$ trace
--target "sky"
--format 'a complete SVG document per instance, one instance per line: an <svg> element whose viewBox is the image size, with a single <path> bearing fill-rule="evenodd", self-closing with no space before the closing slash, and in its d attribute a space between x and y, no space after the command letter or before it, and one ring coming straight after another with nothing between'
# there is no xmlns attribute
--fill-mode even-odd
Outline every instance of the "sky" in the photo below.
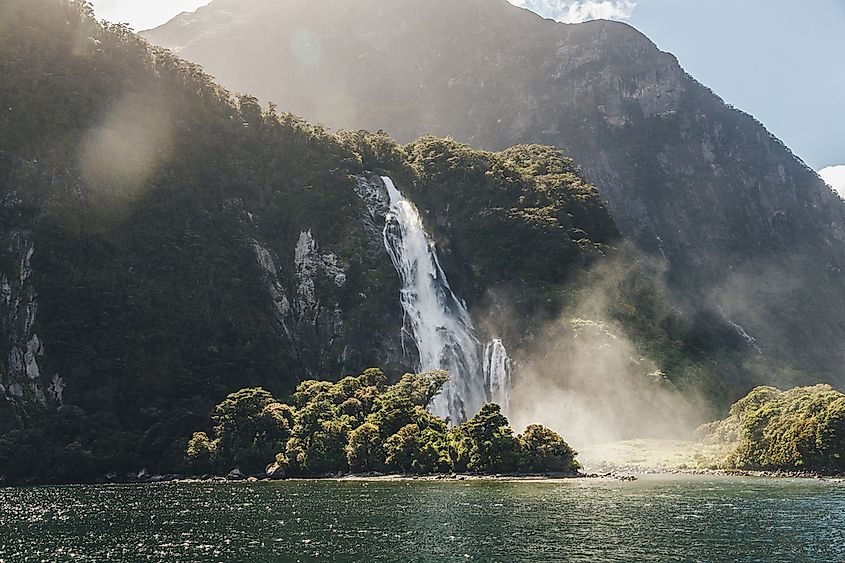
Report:
<svg viewBox="0 0 845 563"><path fill-rule="evenodd" d="M97 18L105 19L114 23L128 23L137 31L149 29L165 23L181 12L193 11L200 7L208 4L210 0L92 0Z"/></svg>
<svg viewBox="0 0 845 563"><path fill-rule="evenodd" d="M631 24L652 39L660 48L677 56L682 66L698 80L712 89L727 102L753 115L797 154L841 194L845 196L845 167L834 167L845 164L845 8L845 0L705 0L509 0L514 4L529 8L547 17L571 23L596 18L616 19Z"/></svg>
<svg viewBox="0 0 845 563"><path fill-rule="evenodd" d="M845 4L845 0L659 0L508 0L559 21L576 22L599 18L615 19L629 23L647 35L662 49L675 54L686 71L712 89L727 102L753 115L816 171L845 164ZM193 11L209 0L92 0L98 17L131 25L136 30L148 29L164 23L182 11ZM845 181L841 170L831 169L821 175L845 196Z"/></svg>

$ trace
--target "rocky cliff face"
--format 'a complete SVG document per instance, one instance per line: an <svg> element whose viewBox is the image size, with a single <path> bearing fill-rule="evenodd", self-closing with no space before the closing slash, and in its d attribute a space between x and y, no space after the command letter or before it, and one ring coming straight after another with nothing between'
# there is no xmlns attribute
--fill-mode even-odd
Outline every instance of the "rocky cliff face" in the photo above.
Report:
<svg viewBox="0 0 845 563"><path fill-rule="evenodd" d="M402 372L412 371L418 360L401 346L402 316L398 306L364 314L374 323L362 328L359 315L379 303L395 303L399 297L384 295L369 295L365 291L350 296L348 290L350 263L334 253L323 250L310 229L300 232L293 248L286 251L290 263L283 267L277 254L256 240L251 241L256 259L263 272L264 284L273 304L273 311L281 346L291 364L301 366L300 379L334 377L338 378L361 369L361 365L385 365ZM382 273L389 265L389 258L384 247L382 231L387 207L383 185L376 179L360 174L352 179L352 188L360 198L357 227L362 231L364 248L357 249L360 255L356 261L370 264L371 271ZM354 286L371 291L360 279L353 279ZM341 305L341 301L355 304L350 307ZM252 220L259 220L254 214Z"/></svg>
<svg viewBox="0 0 845 563"><path fill-rule="evenodd" d="M753 118L729 106L687 74L674 57L625 24L601 21L575 25L556 24L500 0L364 0L360 2L285 0L281 2L217 0L194 14L186 14L145 36L154 43L175 49L181 56L201 64L227 86L255 93L307 118L333 127L383 129L406 142L425 132L451 136L474 145L497 150L522 142L538 142L563 148L581 164L587 178L599 187L621 232L664 265L679 302L691 312L706 311L736 326L737 336L754 340L760 351L750 360L766 382L843 381L845 286L839 271L845 258L845 205L818 177Z"/></svg>
<svg viewBox="0 0 845 563"><path fill-rule="evenodd" d="M36 331L38 308L38 294L32 279L33 273L32 259L35 252L35 247L30 231L12 230L7 236L7 246L2 250L9 271L0 271L0 325L4 339L2 344L6 361L0 373L0 397L12 405L18 415L38 407L61 405L65 386L64 380L59 374L47 375L45 368L45 348Z"/></svg>

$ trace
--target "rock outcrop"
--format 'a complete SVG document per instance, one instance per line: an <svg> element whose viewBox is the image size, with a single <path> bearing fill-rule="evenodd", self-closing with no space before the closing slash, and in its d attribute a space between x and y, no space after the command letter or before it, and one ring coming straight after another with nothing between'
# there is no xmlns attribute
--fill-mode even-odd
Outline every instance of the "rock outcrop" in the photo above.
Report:
<svg viewBox="0 0 845 563"><path fill-rule="evenodd" d="M10 265L8 271L0 270L0 327L3 340L0 346L4 353L5 365L0 370L0 400L4 399L20 410L33 406L61 405L66 384L59 374L48 375L44 367L45 359L45 348L36 331L38 308L38 293L32 280L33 274L32 258L35 252L35 246L30 232L23 230L12 230L7 237L7 244L2 253L10 258L5 262Z"/></svg>
<svg viewBox="0 0 845 563"><path fill-rule="evenodd" d="M294 277L289 291L294 298L288 299L283 276L283 269L277 266L277 259L270 250L254 239L251 244L264 275L264 280L272 303L279 334L285 344L285 352L291 359L301 363L305 370L304 376L317 377L328 362L340 364L341 373L345 373L344 313L332 292L324 290L327 285L339 290L343 288L347 281L346 267L334 253L322 254L311 231L302 231L294 249L293 267ZM315 360L322 357L323 361Z"/></svg>

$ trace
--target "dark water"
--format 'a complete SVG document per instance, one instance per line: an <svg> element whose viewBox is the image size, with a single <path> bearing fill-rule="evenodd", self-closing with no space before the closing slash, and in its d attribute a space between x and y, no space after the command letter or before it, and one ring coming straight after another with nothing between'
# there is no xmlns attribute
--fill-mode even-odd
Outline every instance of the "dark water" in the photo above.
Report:
<svg viewBox="0 0 845 563"><path fill-rule="evenodd" d="M551 561L815 561L845 562L845 485L810 480L704 477L651 477L632 483L580 480L562 483L440 482L294 482L218 485L198 484L0 489L0 561L51 560L112 561Z"/></svg>

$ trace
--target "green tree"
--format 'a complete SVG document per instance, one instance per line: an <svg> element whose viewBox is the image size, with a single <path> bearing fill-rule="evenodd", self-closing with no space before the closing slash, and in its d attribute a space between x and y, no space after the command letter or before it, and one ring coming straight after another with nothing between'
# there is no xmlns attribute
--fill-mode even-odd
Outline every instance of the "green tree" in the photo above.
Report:
<svg viewBox="0 0 845 563"><path fill-rule="evenodd" d="M430 371L419 374L405 374L398 383L388 388L384 394L388 397L398 397L405 398L413 404L423 407L428 407L431 402L450 378L448 372L442 371Z"/></svg>
<svg viewBox="0 0 845 563"><path fill-rule="evenodd" d="M388 437L397 432L404 426L414 423L417 417L416 406L408 398L392 395L383 395L376 398L376 405L373 411L367 418L367 422L371 423L378 427L383 437Z"/></svg>
<svg viewBox="0 0 845 563"><path fill-rule="evenodd" d="M347 460L350 469L355 472L379 471L384 469L385 463L385 455L379 428L371 423L365 423L350 432L346 449Z"/></svg>
<svg viewBox="0 0 845 563"><path fill-rule="evenodd" d="M224 467L237 467L246 472L256 473L262 470L273 457L287 434L286 426L287 422L283 408L270 407L277 403L270 393L262 388L246 388L231 394L222 402L215 407L212 417L214 425L214 449L216 461Z"/></svg>
<svg viewBox="0 0 845 563"><path fill-rule="evenodd" d="M576 460L577 452L571 448L559 434L541 425L535 424L527 427L524 433L517 437L522 450L521 463L521 469L530 472L547 472L570 473L576 472L580 466Z"/></svg>
<svg viewBox="0 0 845 563"><path fill-rule="evenodd" d="M363 372L359 378L362 387L374 387L380 391L384 390L387 384L388 379L384 372L378 368L369 368Z"/></svg>
<svg viewBox="0 0 845 563"><path fill-rule="evenodd" d="M384 447L386 455L386 463L388 467L398 469L404 473L412 472L415 462L418 462L420 455L420 428L415 424L408 424L387 439Z"/></svg>
<svg viewBox="0 0 845 563"><path fill-rule="evenodd" d="M255 455L266 461L272 459L276 454L285 450L286 444L291 435L295 417L295 410L287 404L277 403L270 403L265 407L260 416L254 444Z"/></svg>
<svg viewBox="0 0 845 563"><path fill-rule="evenodd" d="M198 474L204 474L214 471L213 459L215 456L215 449L214 445L205 432L195 432L188 444L186 454L187 467L192 471Z"/></svg>
<svg viewBox="0 0 845 563"><path fill-rule="evenodd" d="M398 383L389 387L381 394L376 396L373 402L372 411L366 420L378 426L382 436L386 438L398 432L402 428L411 424L417 424L421 428L427 428L432 424L430 415L425 411L431 401L440 391L449 378L448 373L440 371L433 371L420 374L405 374Z"/></svg>
<svg viewBox="0 0 845 563"><path fill-rule="evenodd" d="M295 407L303 407L308 404L316 402L319 399L326 397L334 387L333 383L327 381L307 380L298 384L295 391L292 396Z"/></svg>
<svg viewBox="0 0 845 563"><path fill-rule="evenodd" d="M452 432L453 463L457 469L480 473L495 472L512 472L517 470L520 447L506 417L502 413L499 405L491 403L483 406L479 413Z"/></svg>
<svg viewBox="0 0 845 563"><path fill-rule="evenodd" d="M305 443L305 447L300 449L298 465L299 470L307 474L318 474L348 471L347 452L348 436L352 428L347 417L322 421L319 429L310 436Z"/></svg>
<svg viewBox="0 0 845 563"><path fill-rule="evenodd" d="M823 415L819 417L815 440L820 456L820 462L825 468L839 472L845 472L845 396L832 402L826 409Z"/></svg>
<svg viewBox="0 0 845 563"><path fill-rule="evenodd" d="M731 451L724 461L725 465L742 469L840 471L845 469L845 395L825 384L811 387L799 387L784 391L771 387L758 387L734 404L727 419L701 427L704 439L713 442L736 440Z"/></svg>

